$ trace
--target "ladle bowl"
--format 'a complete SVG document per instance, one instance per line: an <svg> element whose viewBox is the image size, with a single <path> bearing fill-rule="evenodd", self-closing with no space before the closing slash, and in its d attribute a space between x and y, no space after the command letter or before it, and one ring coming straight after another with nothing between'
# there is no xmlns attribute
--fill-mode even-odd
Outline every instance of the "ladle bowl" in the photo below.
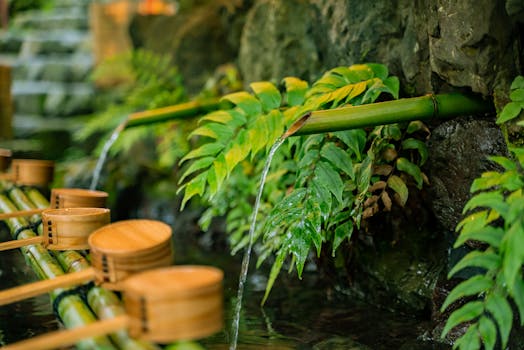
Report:
<svg viewBox="0 0 524 350"><path fill-rule="evenodd" d="M83 250L89 248L88 239L89 235L97 229L110 223L110 210L105 208L64 208L60 209L46 209L41 212L43 228L43 235L24 239L18 239L0 243L0 251L17 248L33 244L41 243L46 248L52 250Z"/></svg>
<svg viewBox="0 0 524 350"><path fill-rule="evenodd" d="M94 280L98 284L109 289L122 290L123 286L122 282L131 275L150 269L170 266L173 262L173 256L171 244L172 229L163 222L152 220L138 219L136 220L126 220L103 226L89 235L88 242L91 253L92 267L84 270L59 276L52 279L44 280L5 290L0 291L0 305L3 305L39 295L55 289L67 287Z"/></svg>
<svg viewBox="0 0 524 350"><path fill-rule="evenodd" d="M140 273L128 278L123 284L123 297L126 314L110 319L99 321L83 327L46 334L10 345L6 346L6 350L28 349L37 350L52 349L71 345L84 338L103 335L123 329L128 329L131 336L144 340L160 343L166 343L182 340L192 340L209 336L223 328L223 272L215 267L205 266L173 266Z"/></svg>
<svg viewBox="0 0 524 350"><path fill-rule="evenodd" d="M50 203L50 207L55 208L89 207L104 208L107 206L108 193L102 191L74 188L51 188Z"/></svg>
<svg viewBox="0 0 524 350"><path fill-rule="evenodd" d="M13 159L11 165L11 181L19 185L38 186L47 186L53 181L54 171L54 161L27 159Z"/></svg>

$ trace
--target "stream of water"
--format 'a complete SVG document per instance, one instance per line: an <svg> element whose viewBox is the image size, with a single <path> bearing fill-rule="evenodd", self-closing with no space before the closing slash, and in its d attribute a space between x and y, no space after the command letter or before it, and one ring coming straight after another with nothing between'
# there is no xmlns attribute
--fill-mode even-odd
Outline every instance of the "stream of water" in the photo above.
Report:
<svg viewBox="0 0 524 350"><path fill-rule="evenodd" d="M275 143L270 150L260 178L260 182L253 211L249 232L249 243L244 253L241 268L238 287L238 291L232 327L232 334L230 346L230 350L236 350L238 339L239 326L243 295L248 272L253 243L253 238L256 225L256 220L258 212L266 178L274 155L285 139L285 137L280 137Z"/></svg>
<svg viewBox="0 0 524 350"><path fill-rule="evenodd" d="M114 130L109 138L105 143L103 147L100 155L97 162L95 169L93 173L92 181L89 188L91 190L96 190L103 167L109 151L113 144L115 143L119 136L126 126L128 121L127 116Z"/></svg>

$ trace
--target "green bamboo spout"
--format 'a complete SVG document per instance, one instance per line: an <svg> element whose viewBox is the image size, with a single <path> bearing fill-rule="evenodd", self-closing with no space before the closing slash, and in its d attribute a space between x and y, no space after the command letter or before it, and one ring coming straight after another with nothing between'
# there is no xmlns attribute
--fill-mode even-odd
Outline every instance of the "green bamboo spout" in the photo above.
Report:
<svg viewBox="0 0 524 350"><path fill-rule="evenodd" d="M218 99L209 99L205 100L198 100L160 108L134 113L129 116L125 126L126 128L145 125L177 119L181 119L201 115L220 108L227 105L228 101L221 101Z"/></svg>
<svg viewBox="0 0 524 350"><path fill-rule="evenodd" d="M494 112L494 107L491 102L477 97L456 93L434 95L433 94L420 97L402 99L371 104L316 111L310 112L291 125L284 136L313 134L368 127L387 124L418 120L445 119L463 115L476 115Z"/></svg>

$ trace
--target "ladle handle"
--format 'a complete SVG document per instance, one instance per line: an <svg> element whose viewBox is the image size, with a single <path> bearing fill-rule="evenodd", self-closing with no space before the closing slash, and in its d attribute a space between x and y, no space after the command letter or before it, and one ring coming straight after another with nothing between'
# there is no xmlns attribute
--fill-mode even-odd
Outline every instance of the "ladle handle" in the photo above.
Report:
<svg viewBox="0 0 524 350"><path fill-rule="evenodd" d="M38 209L22 210L13 212L5 213L0 213L0 220L3 220L16 217L20 217L29 216L37 214L40 214L44 209L40 208Z"/></svg>
<svg viewBox="0 0 524 350"><path fill-rule="evenodd" d="M35 236L37 237L33 237L24 239L13 240L5 242L0 243L0 251L10 250L13 249L18 248L29 245L34 244L42 243L44 239L44 237L40 236Z"/></svg>
<svg viewBox="0 0 524 350"><path fill-rule="evenodd" d="M0 180L13 180L13 178L14 178L12 173L1 173L0 176Z"/></svg>
<svg viewBox="0 0 524 350"><path fill-rule="evenodd" d="M78 272L70 273L53 278L27 284L22 286L11 288L6 290L0 291L0 306L15 302L40 295L58 288L62 288L83 283L94 279L95 275L95 271L92 267Z"/></svg>
<svg viewBox="0 0 524 350"><path fill-rule="evenodd" d="M22 341L3 347L2 350L25 350L29 349L34 350L39 350L54 349L72 345L82 339L99 336L111 333L128 327L129 321L129 317L126 315L122 315L114 318L95 322L83 327L76 328L49 333Z"/></svg>

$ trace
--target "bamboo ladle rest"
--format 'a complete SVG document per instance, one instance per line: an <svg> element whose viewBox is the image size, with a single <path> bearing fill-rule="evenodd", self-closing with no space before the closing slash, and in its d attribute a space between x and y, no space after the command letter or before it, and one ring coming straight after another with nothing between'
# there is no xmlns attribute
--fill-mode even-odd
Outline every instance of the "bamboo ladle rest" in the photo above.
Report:
<svg viewBox="0 0 524 350"><path fill-rule="evenodd" d="M173 254L171 246L171 227L162 222L153 220L126 220L103 226L89 235L88 242L90 250L92 267L78 272L70 273L53 278L36 282L6 290L0 291L0 305L4 305L42 294L58 288L64 288L95 280L94 281L107 289L122 290L122 281L132 275L147 270L171 265L173 261Z"/></svg>
<svg viewBox="0 0 524 350"><path fill-rule="evenodd" d="M126 314L115 318L95 322L84 327L61 331L47 334L6 346L6 350L28 349L35 350L51 349L71 345L84 338L103 335L127 328L132 337L159 343L167 343L179 340L188 340L206 337L220 330L223 326L223 294L222 289L223 272L219 269L208 266L172 266L170 267L142 272L127 279L123 284L123 297Z"/></svg>
<svg viewBox="0 0 524 350"><path fill-rule="evenodd" d="M53 181L54 173L54 162L46 160L26 159L13 159L11 162L11 172L0 174L0 180L8 180L20 185L41 186L46 186Z"/></svg>
<svg viewBox="0 0 524 350"><path fill-rule="evenodd" d="M88 239L89 235L97 229L110 223L110 210L105 208L66 208L62 209L46 209L41 212L43 229L43 234L40 236L22 239L16 239L9 241L0 243L0 251L18 248L33 244L41 244L46 248L52 250L83 250L89 248Z"/></svg>
<svg viewBox="0 0 524 350"><path fill-rule="evenodd" d="M50 201L50 208L75 208L79 207L92 208L106 208L106 204L108 196L107 192L74 188L55 188L51 190ZM37 208L39 209L23 210L7 213L0 213L0 220L18 217L26 217L41 213L48 208Z"/></svg>

